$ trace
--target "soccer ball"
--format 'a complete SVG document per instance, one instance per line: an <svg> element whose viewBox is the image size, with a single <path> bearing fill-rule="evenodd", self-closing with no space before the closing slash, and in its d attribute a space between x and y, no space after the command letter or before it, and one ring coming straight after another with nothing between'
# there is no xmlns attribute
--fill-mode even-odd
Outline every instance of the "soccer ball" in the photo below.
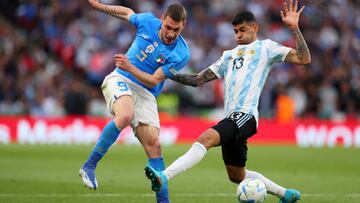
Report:
<svg viewBox="0 0 360 203"><path fill-rule="evenodd" d="M237 198L240 203L263 203L267 194L267 191L264 183L258 179L250 178L246 178L248 179L243 180L239 185L236 192Z"/></svg>

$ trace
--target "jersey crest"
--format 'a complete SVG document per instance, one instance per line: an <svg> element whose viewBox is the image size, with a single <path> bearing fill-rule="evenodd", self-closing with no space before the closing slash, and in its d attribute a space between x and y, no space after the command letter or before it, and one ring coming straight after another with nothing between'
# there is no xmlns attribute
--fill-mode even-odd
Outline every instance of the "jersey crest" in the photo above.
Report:
<svg viewBox="0 0 360 203"><path fill-rule="evenodd" d="M159 64L164 64L166 60L165 56L162 54L161 54L156 58L156 62Z"/></svg>

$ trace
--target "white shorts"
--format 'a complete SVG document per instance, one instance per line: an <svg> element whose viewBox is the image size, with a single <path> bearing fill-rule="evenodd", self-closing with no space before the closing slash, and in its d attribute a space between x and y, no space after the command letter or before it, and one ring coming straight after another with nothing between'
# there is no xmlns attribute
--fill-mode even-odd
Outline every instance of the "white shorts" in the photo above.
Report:
<svg viewBox="0 0 360 203"><path fill-rule="evenodd" d="M142 87L136 84L127 78L122 75L118 73L114 69L114 71L105 77L101 87L103 95L106 101L107 107L110 113L114 115L113 109L113 105L116 100L121 96L128 95L132 96L134 107L134 118L131 122L131 127L134 129L141 123L150 125L160 129L159 118L156 99L149 91Z"/></svg>

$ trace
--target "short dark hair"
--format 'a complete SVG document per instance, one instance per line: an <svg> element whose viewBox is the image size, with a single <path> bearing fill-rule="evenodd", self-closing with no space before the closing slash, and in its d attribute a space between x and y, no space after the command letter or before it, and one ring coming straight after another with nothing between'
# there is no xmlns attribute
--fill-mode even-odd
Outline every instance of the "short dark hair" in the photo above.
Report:
<svg viewBox="0 0 360 203"><path fill-rule="evenodd" d="M256 21L255 17L253 13L249 11L242 11L238 13L237 13L235 17L234 17L232 21L232 25L234 25L234 26L241 23L246 22L256 22Z"/></svg>
<svg viewBox="0 0 360 203"><path fill-rule="evenodd" d="M173 3L175 4L171 4L167 9L164 15L164 17L168 17L167 16L171 17L174 21L179 22L186 21L187 15L187 13L185 9L182 5L178 3Z"/></svg>

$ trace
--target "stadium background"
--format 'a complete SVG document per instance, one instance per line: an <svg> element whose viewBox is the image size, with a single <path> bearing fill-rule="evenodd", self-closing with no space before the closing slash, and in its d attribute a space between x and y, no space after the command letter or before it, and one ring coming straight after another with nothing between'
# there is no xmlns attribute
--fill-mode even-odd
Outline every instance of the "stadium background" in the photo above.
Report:
<svg viewBox="0 0 360 203"><path fill-rule="evenodd" d="M94 142L102 127L109 118L99 87L104 76L114 69L113 54L125 52L132 41L135 30L130 24L93 10L86 1L61 0L57 1L34 0L26 1L16 0L12 1L0 0L0 144L0 202L152 202L152 195L148 189L148 184L141 175L145 157L139 146L125 146L115 147L99 169L104 188L95 195L81 190L79 180L72 177L91 149L91 145L77 145ZM304 67L285 64L276 64L271 71L260 101L260 133L253 138L249 165L281 183L296 187L305 193L304 202L359 202L360 180L358 174L360 167L358 159L360 140L360 2L355 0L301 0L306 7L300 20L300 27L312 53L312 63ZM269 38L289 46L295 47L292 35L282 23L278 13L281 8L281 0L180 0L189 13L188 21L183 34L191 48L191 60L183 72L198 72L216 60L224 50L235 46L230 20L238 10L247 9L254 12L261 27L259 38ZM222 117L222 81L215 81L198 88L186 87L167 80L164 93L158 99L161 117L164 152L168 164L183 153L198 134ZM219 152L216 148L204 162L187 174L176 179L171 187L174 192L174 202L234 202L234 185L227 183ZM171 0L139 1L124 1L109 0L101 2L129 6L137 12L152 11L159 16ZM119 142L134 144L134 140L129 129ZM210 183L187 185L195 177L199 177L199 182L206 180ZM132 171L129 176L116 173L125 169L122 162L127 162L126 172ZM36 145L32 144L71 144L67 145ZM209 189L208 184L216 185ZM270 161L263 157L271 157Z"/></svg>

